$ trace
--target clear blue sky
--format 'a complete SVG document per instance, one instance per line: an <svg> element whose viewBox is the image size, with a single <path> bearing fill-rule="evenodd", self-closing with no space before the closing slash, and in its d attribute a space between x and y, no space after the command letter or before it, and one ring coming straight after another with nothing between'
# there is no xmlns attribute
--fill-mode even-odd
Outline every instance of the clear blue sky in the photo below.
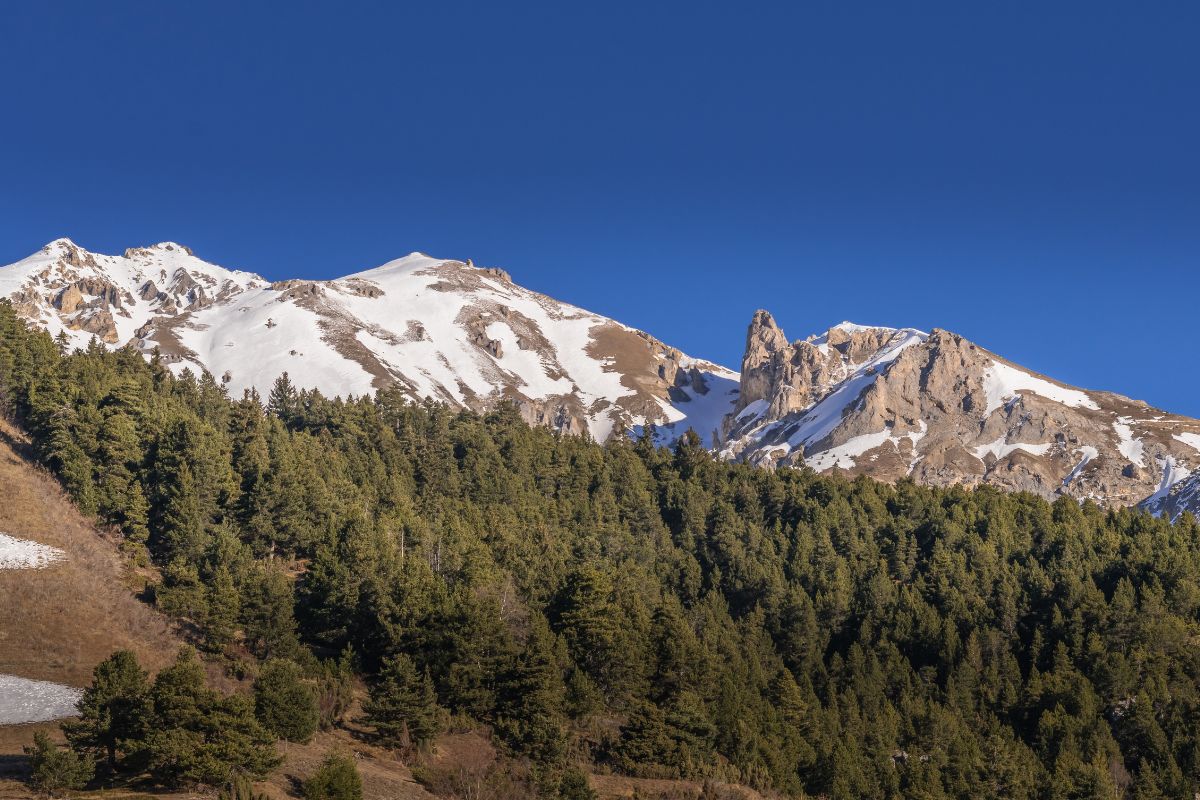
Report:
<svg viewBox="0 0 1200 800"><path fill-rule="evenodd" d="M209 260L275 277L335 277L416 250L509 268L523 284L620 319L700 356L738 366L747 322L756 307L770 308L793 338L840 321L949 328L1022 363L1072 383L1121 391L1169 409L1200 416L1197 307L1200 291L1200 8L1196 2L814 3L132 3L0 3L0 263L9 263L61 235L102 252L163 240L183 241Z"/></svg>

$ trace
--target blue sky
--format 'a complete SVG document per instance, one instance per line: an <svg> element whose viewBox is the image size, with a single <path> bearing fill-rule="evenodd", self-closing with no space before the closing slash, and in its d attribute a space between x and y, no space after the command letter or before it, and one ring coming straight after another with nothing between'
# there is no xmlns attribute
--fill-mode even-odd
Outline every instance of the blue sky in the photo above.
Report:
<svg viewBox="0 0 1200 800"><path fill-rule="evenodd" d="M708 3L683 3L0 3L0 264L19 259L59 235L108 253L162 240L182 241L208 260L269 276L327 278L370 267L413 250L505 267L523 284L620 319L697 355L738 366L748 318L758 306L771 309L792 338L840 321L949 328L1030 367L1079 385L1115 390L1200 417L1196 312L1200 274L1200 10L1196 3Z"/></svg>

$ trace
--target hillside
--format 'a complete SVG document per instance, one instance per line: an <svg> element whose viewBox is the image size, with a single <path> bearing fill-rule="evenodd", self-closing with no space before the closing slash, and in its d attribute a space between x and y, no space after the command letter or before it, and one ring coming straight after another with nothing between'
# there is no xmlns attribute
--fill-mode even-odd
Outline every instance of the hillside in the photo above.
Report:
<svg viewBox="0 0 1200 800"><path fill-rule="evenodd" d="M180 643L166 618L135 598L133 587L139 583L117 551L117 539L104 537L78 513L55 479L30 461L29 440L10 424L0 419L0 486L5 494L0 506L0 530L20 540L36 542L57 549L56 558L41 569L0 568L0 675L75 687L87 686L93 667L117 648L132 649L152 669L169 663ZM38 725L0 726L0 796L20 796L21 788L4 785L5 773L37 728L56 729L56 723ZM0 714L26 698L19 685L0 692Z"/></svg>

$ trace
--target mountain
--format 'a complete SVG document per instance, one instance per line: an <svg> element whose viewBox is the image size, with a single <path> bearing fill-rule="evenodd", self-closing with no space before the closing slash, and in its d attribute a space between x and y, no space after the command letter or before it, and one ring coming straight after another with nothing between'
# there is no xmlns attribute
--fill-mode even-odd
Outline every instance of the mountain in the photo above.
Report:
<svg viewBox="0 0 1200 800"><path fill-rule="evenodd" d="M749 327L738 403L723 427L720 451L725 457L763 465L807 465L820 472L834 470L892 481L906 476L931 485L984 483L1050 497L1065 495L1113 507L1144 502L1151 510L1171 517L1200 506L1200 439L1200 421L1164 412L1116 394L1078 389L1025 369L946 330L923 331L841 323L822 335L790 342L768 312L757 311Z"/></svg>
<svg viewBox="0 0 1200 800"><path fill-rule="evenodd" d="M297 388L317 388L327 395L362 395L393 386L415 399L431 398L480 411L502 397L515 402L528 421L604 440L617 426L659 425L665 442L692 427L710 444L737 396L737 373L711 363L694 359L640 331L518 286L505 271L415 253L370 270L331 281L288 280L272 283L255 274L225 269L197 258L189 248L168 242L114 256L90 252L63 238L21 261L0 269L0 295L11 299L22 316L81 347L95 337L110 346L131 345L148 354L157 351L174 371L206 369L237 396L250 387L265 395L284 371Z"/></svg>
<svg viewBox="0 0 1200 800"><path fill-rule="evenodd" d="M644 332L521 287L505 271L416 253L334 281L275 281L206 263L181 244L165 243L104 256L59 238L24 260L0 269L0 297L9 297L22 316L79 347L96 338L110 346L128 345L160 356L175 372L207 370L236 396L251 388L265 395L284 371L295 386L334 395L361 395L392 386L413 399L429 398L480 411L503 399L514 401L527 421L604 440L615 430L655 423L662 445L693 427L721 457L766 466L802 466L893 481L906 476L930 485L986 484L1053 497L1063 494L1112 506L1140 504L1171 518L1200 507L1200 423L1116 394L1078 389L1032 372L945 330L924 331L842 323L817 336L790 342L768 312L757 311L749 328L741 373L687 355Z"/></svg>

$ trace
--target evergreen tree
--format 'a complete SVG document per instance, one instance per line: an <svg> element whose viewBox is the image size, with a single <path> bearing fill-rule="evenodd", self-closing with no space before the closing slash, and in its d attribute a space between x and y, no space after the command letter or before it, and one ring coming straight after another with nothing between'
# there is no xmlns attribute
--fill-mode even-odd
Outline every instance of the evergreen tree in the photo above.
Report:
<svg viewBox="0 0 1200 800"><path fill-rule="evenodd" d="M318 711L313 690L303 681L300 667L293 662L279 659L270 659L263 665L254 685L255 714L260 723L276 737L287 741L304 743L308 742L316 731L318 722Z"/></svg>
<svg viewBox="0 0 1200 800"><path fill-rule="evenodd" d="M234 639L239 613L240 597L232 576L228 568L222 564L214 570L208 583L203 626L204 646L209 652L218 653L224 650Z"/></svg>
<svg viewBox="0 0 1200 800"><path fill-rule="evenodd" d="M238 773L260 779L280 763L271 737L255 718L253 703L243 696L225 696L205 686L203 668L192 650L184 648L174 664L158 674L150 692L153 709L153 724L146 738L150 774L158 781L169 786L200 784L215 786L225 783Z"/></svg>
<svg viewBox="0 0 1200 800"><path fill-rule="evenodd" d="M43 731L35 732L33 745L25 747L24 751L28 758L30 771L29 784L36 790L51 796L61 796L65 791L82 789L93 777L95 770L95 763L89 758L69 749L59 749Z"/></svg>
<svg viewBox="0 0 1200 800"><path fill-rule="evenodd" d="M402 748L420 748L432 741L442 729L442 712L437 704L432 682L428 674L420 673L411 659L404 654L385 660L378 680L371 686L368 700L364 703L365 721L376 728L381 741L390 746Z"/></svg>
<svg viewBox="0 0 1200 800"><path fill-rule="evenodd" d="M256 569L249 575L242 593L241 604L241 619L247 646L258 657L265 660L274 657L288 658L295 655L300 646L297 634L297 625L294 614L295 595L292 582L281 570L271 567Z"/></svg>
<svg viewBox="0 0 1200 800"><path fill-rule="evenodd" d="M108 774L139 767L143 751L143 742L151 724L151 710L148 692L148 676L141 668L134 653L122 650L115 653L94 668L92 684L85 689L78 705L79 717L63 724L63 730L72 748L92 759L101 761Z"/></svg>
<svg viewBox="0 0 1200 800"><path fill-rule="evenodd" d="M529 636L524 651L501 683L496 710L496 732L518 752L540 762L553 762L561 756L565 748L565 690L559 657L555 650L554 637L545 619L539 616L531 619Z"/></svg>
<svg viewBox="0 0 1200 800"><path fill-rule="evenodd" d="M558 793L559 800L596 800L597 794L590 786L587 774L576 767L565 770L560 781Z"/></svg>

